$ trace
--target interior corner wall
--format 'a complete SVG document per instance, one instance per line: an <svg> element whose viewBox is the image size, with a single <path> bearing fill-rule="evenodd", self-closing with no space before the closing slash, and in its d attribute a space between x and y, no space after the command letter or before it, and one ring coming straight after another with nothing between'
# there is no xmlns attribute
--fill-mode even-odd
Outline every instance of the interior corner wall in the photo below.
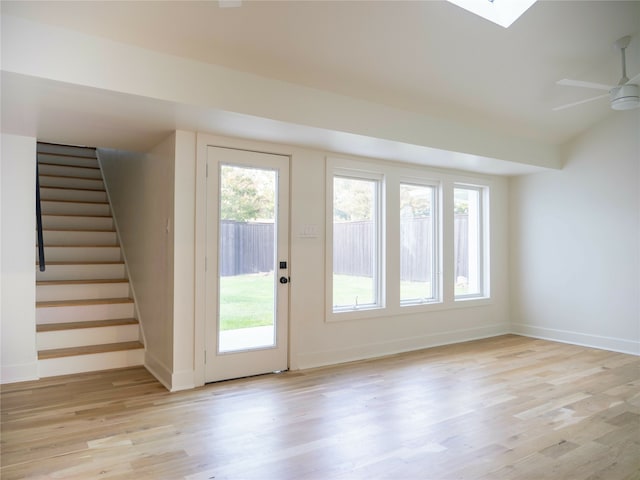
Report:
<svg viewBox="0 0 640 480"><path fill-rule="evenodd" d="M171 135L146 154L132 153L99 148L99 156L133 291L145 343L145 365L167 388L171 390L174 358L173 317L173 263L174 241L172 230L174 183L175 134Z"/></svg>
<svg viewBox="0 0 640 480"><path fill-rule="evenodd" d="M563 170L512 178L510 186L511 270L511 318L514 333L636 354L640 352L640 110L615 113L566 146L565 166Z"/></svg>
<svg viewBox="0 0 640 480"><path fill-rule="evenodd" d="M0 170L0 297L1 383L8 383L38 379L38 374L35 323L36 325L35 292L36 269L35 264L35 213L36 147L36 138L2 134Z"/></svg>

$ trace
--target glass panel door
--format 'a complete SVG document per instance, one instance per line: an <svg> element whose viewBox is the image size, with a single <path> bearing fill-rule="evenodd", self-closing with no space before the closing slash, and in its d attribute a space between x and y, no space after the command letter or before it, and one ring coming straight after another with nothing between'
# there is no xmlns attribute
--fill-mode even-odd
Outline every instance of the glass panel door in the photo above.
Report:
<svg viewBox="0 0 640 480"><path fill-rule="evenodd" d="M206 337L205 374L207 382L285 370L288 366L288 178L289 158L284 156L217 147L208 147L207 203L207 264Z"/></svg>

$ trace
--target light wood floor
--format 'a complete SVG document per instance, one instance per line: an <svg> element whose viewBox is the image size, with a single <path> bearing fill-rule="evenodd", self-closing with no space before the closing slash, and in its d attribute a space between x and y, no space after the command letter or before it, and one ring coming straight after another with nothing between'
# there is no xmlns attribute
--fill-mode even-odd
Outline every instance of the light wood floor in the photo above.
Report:
<svg viewBox="0 0 640 480"><path fill-rule="evenodd" d="M1 479L6 480L21 478L219 479L492 479L640 479L640 357L508 335L501 337L332 367L218 383L187 392L169 393L142 368L61 377L2 386L2 428Z"/></svg>

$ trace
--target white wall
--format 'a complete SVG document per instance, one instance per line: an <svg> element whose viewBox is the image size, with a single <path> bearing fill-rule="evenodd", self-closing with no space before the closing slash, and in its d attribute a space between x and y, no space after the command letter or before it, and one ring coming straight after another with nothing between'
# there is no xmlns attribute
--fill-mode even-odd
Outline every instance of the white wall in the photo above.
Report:
<svg viewBox="0 0 640 480"><path fill-rule="evenodd" d="M37 379L38 375L35 327L35 281L36 273L34 248L36 243L35 227L36 138L2 134L0 173L0 272L0 303L1 375L0 382L5 383Z"/></svg>
<svg viewBox="0 0 640 480"><path fill-rule="evenodd" d="M508 282L507 179L477 175L479 181L487 180L491 182L491 243L492 299L489 303L474 302L454 306L450 304L444 309L435 308L429 312L401 314L333 322L326 322L325 281L325 223L326 219L325 184L325 160L328 153L298 149L293 152L292 166L291 223L291 297L290 320L292 353L290 359L292 369L306 368L384 355L501 334L508 332ZM322 233L316 238L301 237L305 224L318 224ZM364 160L375 165L376 160ZM388 223L393 224L395 219L389 218Z"/></svg>
<svg viewBox="0 0 640 480"><path fill-rule="evenodd" d="M199 134L197 170L203 173L207 144L253 150L292 156L291 164L290 323L290 368L299 369L348 361L502 334L509 332L508 231L508 179L478 175L479 180L488 180L492 183L491 198L491 245L492 301L470 303L433 311L327 323L325 313L325 161L330 153L295 147ZM207 333L204 327L204 237L206 181L201 173L197 174L196 228L196 353L204 348L203 339ZM318 237L300 236L307 224L319 225ZM196 360L196 383L203 380L204 374Z"/></svg>
<svg viewBox="0 0 640 480"><path fill-rule="evenodd" d="M129 272L146 346L145 366L169 389L173 391L194 387L194 250L195 185L195 132L176 131L146 155L105 149L99 149L99 156Z"/></svg>
<svg viewBox="0 0 640 480"><path fill-rule="evenodd" d="M631 353L640 355L640 110L615 113L567 146L564 170L513 178L511 182L511 267L512 301L511 316L514 331L523 334Z"/></svg>
<svg viewBox="0 0 640 480"><path fill-rule="evenodd" d="M146 347L145 365L167 388L171 388L171 378L173 371L173 251L173 197L175 145L175 134L172 134L147 154L136 154L99 148L99 156L129 273Z"/></svg>

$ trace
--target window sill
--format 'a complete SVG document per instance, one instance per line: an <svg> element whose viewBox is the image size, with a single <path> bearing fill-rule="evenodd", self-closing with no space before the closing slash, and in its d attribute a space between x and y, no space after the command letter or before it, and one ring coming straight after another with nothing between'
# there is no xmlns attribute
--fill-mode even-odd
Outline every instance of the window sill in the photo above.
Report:
<svg viewBox="0 0 640 480"><path fill-rule="evenodd" d="M462 308L475 308L493 304L493 299L490 297L472 297L474 298L461 299L444 302L437 302L400 306L394 308L386 307L341 311L328 313L325 319L325 323L336 323L353 320L370 319L385 317L393 317L407 315L426 314L432 312L461 309Z"/></svg>

